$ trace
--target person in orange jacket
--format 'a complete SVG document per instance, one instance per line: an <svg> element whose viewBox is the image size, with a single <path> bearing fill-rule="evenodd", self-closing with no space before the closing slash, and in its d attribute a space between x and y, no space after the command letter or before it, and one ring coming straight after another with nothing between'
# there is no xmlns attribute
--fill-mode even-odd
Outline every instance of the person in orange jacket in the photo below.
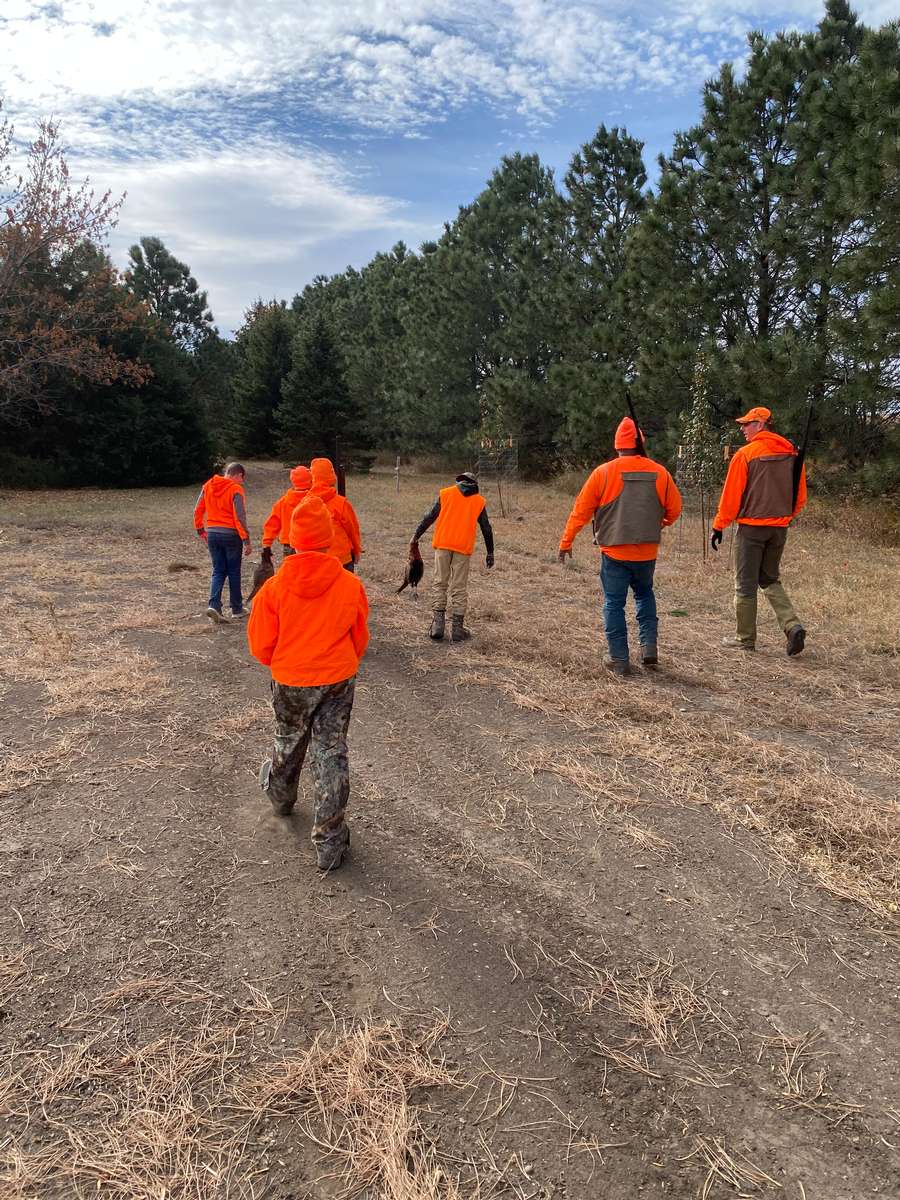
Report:
<svg viewBox="0 0 900 1200"><path fill-rule="evenodd" d="M630 416L621 420L615 435L616 458L597 467L588 478L575 501L559 545L558 558L562 564L571 554L575 536L589 520L593 521L594 543L601 547L601 582L604 594L604 626L609 651L604 664L617 675L628 675L630 668L625 607L629 588L634 594L643 666L654 669L658 664L658 620L653 581L662 528L673 524L681 514L682 502L678 488L666 468L646 456L638 446L637 428Z"/></svg>
<svg viewBox="0 0 900 1200"><path fill-rule="evenodd" d="M313 482L310 494L319 496L328 510L334 526L334 540L331 550L347 571L353 572L362 552L359 523L352 505L346 497L339 495L336 489L337 478L332 462L326 458L317 458L312 460L310 467Z"/></svg>
<svg viewBox="0 0 900 1200"><path fill-rule="evenodd" d="M289 815L296 802L299 775L309 746L314 786L313 838L319 870L332 871L340 866L351 841L345 815L349 794L347 732L353 703L356 673L368 643L368 602L362 582L344 570L329 549L333 538L332 520L320 497L306 496L293 511L289 533L294 552L257 594L248 623L248 645L253 656L270 668L276 728L273 755L264 761L258 778L277 815Z"/></svg>
<svg viewBox="0 0 900 1200"><path fill-rule="evenodd" d="M215 475L203 485L194 510L194 527L199 537L206 541L212 562L212 575L209 601L206 613L214 623L228 622L222 611L222 596L225 579L228 578L230 603L233 618L246 617L241 590L241 555L248 557L252 551L248 528L244 487L246 472L240 463L233 462L227 465L222 475Z"/></svg>
<svg viewBox="0 0 900 1200"><path fill-rule="evenodd" d="M292 469L289 476L291 487L280 497L274 503L271 511L263 526L262 547L262 561L271 562L272 556L271 548L278 537L284 557L294 553L290 543L290 521L294 508L308 493L312 485L311 471L304 465L298 465Z"/></svg>
<svg viewBox="0 0 900 1200"><path fill-rule="evenodd" d="M485 564L489 570L494 564L494 549L493 532L487 513L485 500L479 493L478 481L473 473L464 472L456 476L455 485L441 489L437 501L419 523L410 542L411 559L418 554L418 541L433 523L434 573L432 588L433 617L429 635L433 640L442 640L445 632L445 620L448 595L452 606L452 622L451 641L458 642L471 637L464 623L468 597L468 581L477 528L481 528L486 550Z"/></svg>
<svg viewBox="0 0 900 1200"><path fill-rule="evenodd" d="M735 595L736 635L722 639L724 645L746 651L755 651L757 628L757 596L760 588L772 607L786 638L786 653L791 657L804 651L806 633L780 580L780 564L786 542L788 526L804 507L807 497L805 468L801 466L796 498L793 493L794 464L798 449L789 441L773 431L770 409L757 405L738 420L747 443L732 456L713 525L710 545L717 551L722 541L723 531L736 520L738 527L735 545Z"/></svg>

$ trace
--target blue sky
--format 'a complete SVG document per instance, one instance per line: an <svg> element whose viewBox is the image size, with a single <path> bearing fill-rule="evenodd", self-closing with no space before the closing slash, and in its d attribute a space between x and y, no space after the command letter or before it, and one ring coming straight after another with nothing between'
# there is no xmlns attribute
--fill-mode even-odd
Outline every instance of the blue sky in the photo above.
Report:
<svg viewBox="0 0 900 1200"><path fill-rule="evenodd" d="M572 153L603 123L623 125L646 144L647 168L697 116L702 83L723 60L741 61L746 29L812 28L825 8L818 0L302 0L101 0L4 0L0 12L0 89L19 138L26 138L44 114L59 118L73 171L127 198L109 246L116 262L124 265L128 245L144 234L159 235L205 287L222 332L233 330L254 298L290 297L316 275L360 265L401 238L415 248L476 195L504 153L536 151L561 179ZM872 25L897 17L897 0L866 0L857 10Z"/></svg>

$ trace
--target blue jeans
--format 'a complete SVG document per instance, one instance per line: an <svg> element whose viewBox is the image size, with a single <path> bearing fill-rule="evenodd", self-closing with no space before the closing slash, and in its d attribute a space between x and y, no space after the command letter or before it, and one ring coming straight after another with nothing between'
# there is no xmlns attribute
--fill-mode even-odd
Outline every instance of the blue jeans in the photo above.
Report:
<svg viewBox="0 0 900 1200"><path fill-rule="evenodd" d="M208 530L207 543L212 562L212 576L209 603L210 607L221 613L223 587L227 577L229 587L230 606L233 612L241 612L243 608L241 585L241 573L243 546L241 538L235 530L213 528Z"/></svg>
<svg viewBox="0 0 900 1200"><path fill-rule="evenodd" d="M653 582L656 561L626 561L614 559L604 553L602 557L600 577L605 599L603 612L606 638L611 659L628 660L628 647L625 608L629 587L633 590L641 645L656 645L658 621Z"/></svg>

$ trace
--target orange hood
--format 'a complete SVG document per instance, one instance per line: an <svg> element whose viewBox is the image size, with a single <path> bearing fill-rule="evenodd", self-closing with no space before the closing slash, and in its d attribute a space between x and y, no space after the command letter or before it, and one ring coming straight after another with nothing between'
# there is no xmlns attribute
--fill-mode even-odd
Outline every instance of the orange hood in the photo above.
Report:
<svg viewBox="0 0 900 1200"><path fill-rule="evenodd" d="M316 551L305 551L301 550L290 556L284 561L279 569L279 590L304 599L314 599L324 594L342 574L342 565L333 555Z"/></svg>
<svg viewBox="0 0 900 1200"><path fill-rule="evenodd" d="M220 475L215 475L208 481L206 486L208 487L212 496L216 500L221 504L225 502L235 491L243 491L242 486L239 482L232 478Z"/></svg>
<svg viewBox="0 0 900 1200"><path fill-rule="evenodd" d="M771 454L796 454L797 450L793 443L779 434L769 430L762 430L751 439L751 443L762 443Z"/></svg>

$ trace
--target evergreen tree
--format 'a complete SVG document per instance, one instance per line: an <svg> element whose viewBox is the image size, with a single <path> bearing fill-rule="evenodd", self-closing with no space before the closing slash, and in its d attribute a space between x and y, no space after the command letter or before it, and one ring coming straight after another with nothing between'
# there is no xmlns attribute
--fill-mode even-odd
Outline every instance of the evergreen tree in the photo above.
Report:
<svg viewBox="0 0 900 1200"><path fill-rule="evenodd" d="M126 273L126 280L136 296L146 303L150 311L161 323L168 334L179 346L190 351L196 351L204 340L216 333L212 313L208 310L207 293L200 289L188 266L175 258L158 237L144 237L129 249L130 266Z"/></svg>
<svg viewBox="0 0 900 1200"><path fill-rule="evenodd" d="M58 366L46 379L45 403L54 416L49 422L38 413L19 414L14 421L0 417L0 469L7 484L22 486L137 486L179 484L196 481L212 468L212 449L203 416L193 396L193 370L190 355L161 334L159 323L139 310L124 331L113 320L98 335L98 349L145 364L142 380L133 384L116 378L104 386ZM106 257L95 247L83 242L55 266L56 287L71 291L76 302L79 287L93 288L92 304L102 330L104 312L117 313L131 297L109 269L104 276L99 267ZM97 292L97 280L106 278L105 295Z"/></svg>
<svg viewBox="0 0 900 1200"><path fill-rule="evenodd" d="M265 457L275 452L275 436L274 413L281 401L282 385L291 367L291 344L297 321L283 302L273 301L266 303L259 300L246 312L244 322L236 337L231 413L226 423L226 438L236 454Z"/></svg>
<svg viewBox="0 0 900 1200"><path fill-rule="evenodd" d="M315 455L330 455L337 437L345 447L358 446L360 437L359 414L352 403L345 379L343 363L331 329L320 312L301 321L291 346L291 368L283 384L281 401L275 413L276 442L279 455L286 462L308 461Z"/></svg>
<svg viewBox="0 0 900 1200"><path fill-rule="evenodd" d="M612 431L626 410L625 389L634 372L641 305L626 285L630 237L646 208L646 177L641 143L619 128L608 130L601 124L594 138L575 154L564 181L567 187L566 258L557 301L561 322L560 360L552 369L551 378L564 397L565 443L578 458L593 457L610 443Z"/></svg>

